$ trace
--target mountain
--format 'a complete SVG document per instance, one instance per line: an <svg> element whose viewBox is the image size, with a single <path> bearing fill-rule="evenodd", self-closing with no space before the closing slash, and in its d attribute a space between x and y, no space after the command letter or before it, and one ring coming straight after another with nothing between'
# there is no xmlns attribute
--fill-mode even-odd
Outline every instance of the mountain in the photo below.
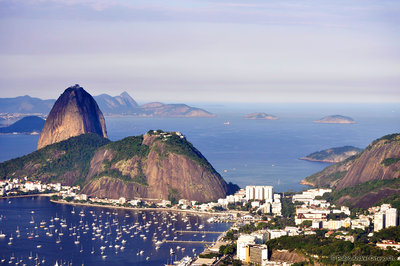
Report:
<svg viewBox="0 0 400 266"><path fill-rule="evenodd" d="M47 100L43 100L38 98L34 98L27 95L23 96L12 98L0 98L0 113L29 113L27 114L40 113L46 114L49 112L55 101L54 99Z"/></svg>
<svg viewBox="0 0 400 266"><path fill-rule="evenodd" d="M28 116L19 120L11 125L7 127L0 128L0 133L26 133L41 132L45 122L45 120L39 117L35 116Z"/></svg>
<svg viewBox="0 0 400 266"><path fill-rule="evenodd" d="M56 101L47 118L40 136L38 143L38 149L40 149L47 145L55 143L69 138L75 136L88 133L95 133L103 137L107 138L107 134L103 115L93 97L89 94L81 87L79 85L75 85L66 89Z"/></svg>
<svg viewBox="0 0 400 266"><path fill-rule="evenodd" d="M327 123L344 124L350 124L357 123L351 118L346 116L338 115L330 115L332 116L327 116L322 118L319 120L313 121L316 123Z"/></svg>
<svg viewBox="0 0 400 266"><path fill-rule="evenodd" d="M102 94L97 96L93 96L102 111L105 115L120 114L132 114L137 111L136 110L138 106L137 102L126 92L124 92L118 96L113 97L107 94Z"/></svg>
<svg viewBox="0 0 400 266"><path fill-rule="evenodd" d="M274 120L278 119L278 117L264 113L250 113L252 114L248 114L243 117L246 119L259 119L270 120Z"/></svg>
<svg viewBox="0 0 400 266"><path fill-rule="evenodd" d="M332 165L317 173L306 178L304 183L312 184L316 186L329 186L334 189L333 197L337 202L342 203L346 202L351 205L363 207L370 206L387 197L394 194L400 194L400 134L390 134L374 141L364 150L360 154L350 157L342 162Z"/></svg>
<svg viewBox="0 0 400 266"><path fill-rule="evenodd" d="M314 161L330 163L337 163L343 161L351 156L352 156L356 155L362 151L363 150L352 146L344 146L342 147L337 147L324 150L312 153L304 157L299 158L303 160Z"/></svg>
<svg viewBox="0 0 400 266"><path fill-rule="evenodd" d="M77 136L45 147L25 156L4 162L0 164L0 179L26 176L30 179L46 182L60 182L66 185L81 185L83 193L93 196L113 198L125 197L130 200L136 197L177 200L181 198L203 202L215 200L226 195L228 186L222 178L199 151L178 132L151 131L146 134L134 137L128 137L119 141L112 142L96 134L90 133Z"/></svg>
<svg viewBox="0 0 400 266"><path fill-rule="evenodd" d="M189 106L185 104L165 104L158 102L149 103L141 106L138 111L138 115L143 116L148 116L169 117L214 117L215 115L204 110L199 108Z"/></svg>
<svg viewBox="0 0 400 266"><path fill-rule="evenodd" d="M103 94L93 97L102 111L104 115L112 116L115 115L125 115L149 117L213 117L215 115L205 110L198 108L189 106L185 104L166 104L158 102L153 102L139 106L135 100L126 92L114 97L107 94ZM48 114L53 105L56 100L42 100L38 98L32 98L28 96L21 96L23 97L9 98L0 98L0 113L37 113Z"/></svg>

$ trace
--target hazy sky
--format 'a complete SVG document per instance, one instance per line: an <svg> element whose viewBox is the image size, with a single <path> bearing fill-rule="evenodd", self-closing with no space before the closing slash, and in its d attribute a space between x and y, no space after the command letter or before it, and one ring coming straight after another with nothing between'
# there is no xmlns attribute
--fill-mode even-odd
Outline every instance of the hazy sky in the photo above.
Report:
<svg viewBox="0 0 400 266"><path fill-rule="evenodd" d="M93 95L104 93L116 95L125 90L140 102L156 101L173 102L391 102L400 102L400 1L372 0L315 1L204 0L124 0L0 0L0 97L13 97L27 94L43 98L57 98L66 87L78 83Z"/></svg>

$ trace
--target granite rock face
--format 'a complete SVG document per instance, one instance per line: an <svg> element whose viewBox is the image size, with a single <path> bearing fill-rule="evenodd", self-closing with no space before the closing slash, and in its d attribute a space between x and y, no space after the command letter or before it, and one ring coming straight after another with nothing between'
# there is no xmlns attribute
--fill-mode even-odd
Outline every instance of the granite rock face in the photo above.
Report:
<svg viewBox="0 0 400 266"><path fill-rule="evenodd" d="M360 153L350 157L343 161L330 166L319 172L307 177L303 183L307 182L315 186L324 186L328 185L336 190L340 190L349 187L355 186L369 181L378 180L386 180L400 178L400 134L390 134L374 141L365 149Z"/></svg>
<svg viewBox="0 0 400 266"><path fill-rule="evenodd" d="M56 101L45 123L38 142L38 150L50 144L62 141L74 136L89 133L95 133L103 137L107 138L107 134L104 117L96 102L91 95L78 85L76 85L66 89L62 95Z"/></svg>
<svg viewBox="0 0 400 266"><path fill-rule="evenodd" d="M372 180L381 180L398 178L400 176L399 172L400 168L400 134L392 134L394 135L389 135L375 141L366 148L364 152L360 154L360 156L353 160L353 163L344 177L340 179L336 186L337 189L341 189L357 185Z"/></svg>
<svg viewBox="0 0 400 266"><path fill-rule="evenodd" d="M178 200L182 198L202 202L213 201L226 196L227 190L227 184L202 155L185 138L181 138L173 132L166 132L162 133L148 133L143 136L131 137L104 146L97 150L91 161L89 170L82 193L93 197L114 198L124 197L130 199L137 197L144 198Z"/></svg>

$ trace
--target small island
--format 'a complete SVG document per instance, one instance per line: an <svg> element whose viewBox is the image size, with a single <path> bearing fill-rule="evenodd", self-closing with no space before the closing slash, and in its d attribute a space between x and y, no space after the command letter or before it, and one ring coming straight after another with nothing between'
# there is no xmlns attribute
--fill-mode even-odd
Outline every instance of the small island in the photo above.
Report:
<svg viewBox="0 0 400 266"><path fill-rule="evenodd" d="M359 154L362 150L362 149L356 147L350 146L345 146L341 147L337 147L324 150L312 153L304 157L300 158L302 160L315 161L319 162L332 163L336 163L341 162L352 156Z"/></svg>
<svg viewBox="0 0 400 266"><path fill-rule="evenodd" d="M16 121L16 122L9 126L0 128L0 134L38 134L41 132L45 122L45 120L37 116L28 116Z"/></svg>
<svg viewBox="0 0 400 266"><path fill-rule="evenodd" d="M313 122L318 123L325 123L342 124L351 124L356 123L354 119L350 117L339 115L330 115L332 116L327 116Z"/></svg>
<svg viewBox="0 0 400 266"><path fill-rule="evenodd" d="M252 114L248 114L243 117L246 119L251 119L274 120L278 119L278 117L276 116L264 113L250 113Z"/></svg>

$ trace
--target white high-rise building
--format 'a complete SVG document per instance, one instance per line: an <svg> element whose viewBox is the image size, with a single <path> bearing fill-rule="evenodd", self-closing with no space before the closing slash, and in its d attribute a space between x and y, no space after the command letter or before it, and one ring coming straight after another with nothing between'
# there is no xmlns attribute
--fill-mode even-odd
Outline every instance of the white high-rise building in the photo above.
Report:
<svg viewBox="0 0 400 266"><path fill-rule="evenodd" d="M384 228L385 226L384 221L385 223L385 214L383 212L379 212L374 214L374 231L378 231Z"/></svg>
<svg viewBox="0 0 400 266"><path fill-rule="evenodd" d="M255 199L258 200L263 200L264 198L264 187L262 186L255 186Z"/></svg>
<svg viewBox="0 0 400 266"><path fill-rule="evenodd" d="M249 200L254 200L255 198L255 186L246 186L246 198L249 202Z"/></svg>
<svg viewBox="0 0 400 266"><path fill-rule="evenodd" d="M268 202L272 203L273 201L274 196L273 191L273 186L264 186L264 198L266 202Z"/></svg>
<svg viewBox="0 0 400 266"><path fill-rule="evenodd" d="M246 186L246 199L249 200L264 200L271 203L273 202L273 187L271 186Z"/></svg>
<svg viewBox="0 0 400 266"><path fill-rule="evenodd" d="M398 218L397 209L395 208L390 208L386 210L385 215L385 226L386 228L392 226L397 226L398 224Z"/></svg>

